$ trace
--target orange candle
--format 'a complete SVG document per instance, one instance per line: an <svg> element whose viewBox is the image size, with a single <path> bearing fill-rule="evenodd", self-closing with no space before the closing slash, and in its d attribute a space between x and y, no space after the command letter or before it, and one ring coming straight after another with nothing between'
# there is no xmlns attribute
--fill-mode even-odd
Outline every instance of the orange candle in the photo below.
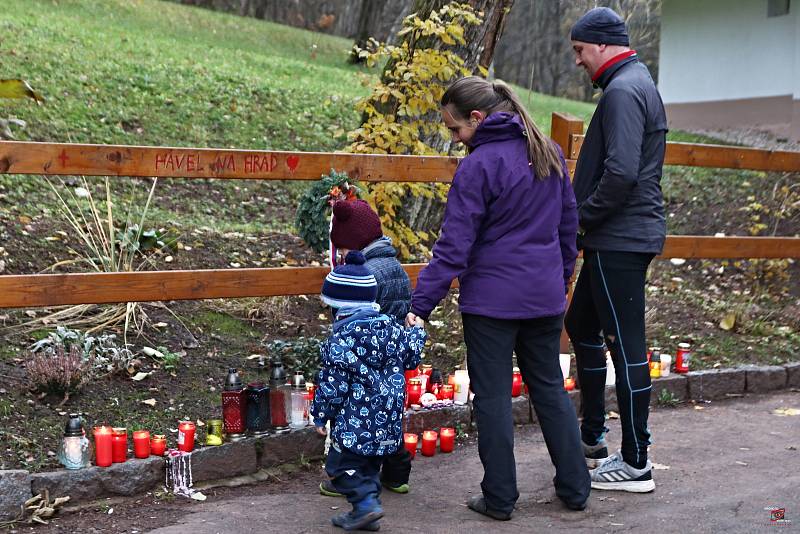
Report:
<svg viewBox="0 0 800 534"><path fill-rule="evenodd" d="M151 452L150 441L150 433L146 430L139 430L133 432L134 453L135 457L141 459L149 457Z"/></svg>
<svg viewBox="0 0 800 534"><path fill-rule="evenodd" d="M127 438L127 429L123 427L114 427L111 440L112 448L112 461L115 463L124 463L127 459L127 447L128 443Z"/></svg>
<svg viewBox="0 0 800 534"><path fill-rule="evenodd" d="M454 448L455 438L455 429L451 427L445 427L440 429L440 451L443 453L448 453L452 452Z"/></svg>
<svg viewBox="0 0 800 534"><path fill-rule="evenodd" d="M436 445L438 437L437 432L429 430L423 432L422 444L421 449L422 455L427 456L435 456Z"/></svg>
<svg viewBox="0 0 800 534"><path fill-rule="evenodd" d="M93 432L95 444L95 464L100 467L109 467L112 463L112 427L104 426L99 427L94 427Z"/></svg>
<svg viewBox="0 0 800 534"><path fill-rule="evenodd" d="M564 379L564 386L565 390L570 391L574 389L575 387L575 381L573 378L569 377Z"/></svg>
<svg viewBox="0 0 800 534"><path fill-rule="evenodd" d="M418 440L418 435L411 433L404 433L404 446L406 450L410 453L412 459L414 458L417 450Z"/></svg>
<svg viewBox="0 0 800 534"><path fill-rule="evenodd" d="M178 424L178 450L186 452L192 452L194 445L195 423L189 421L185 421Z"/></svg>
<svg viewBox="0 0 800 534"><path fill-rule="evenodd" d="M150 449L152 455L161 456L165 453L166 447L166 439L165 435L154 435L151 440Z"/></svg>

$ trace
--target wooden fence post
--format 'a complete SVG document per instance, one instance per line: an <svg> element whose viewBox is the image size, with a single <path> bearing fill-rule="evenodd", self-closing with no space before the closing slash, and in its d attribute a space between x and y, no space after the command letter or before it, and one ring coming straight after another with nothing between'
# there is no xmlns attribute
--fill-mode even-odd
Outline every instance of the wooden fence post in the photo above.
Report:
<svg viewBox="0 0 800 534"><path fill-rule="evenodd" d="M557 112L553 112L551 118L551 138L561 146L565 158L569 160L571 152L572 135L577 134L583 134L584 129L584 125L583 121L571 115ZM560 345L560 353L569 353L569 339L567 335L566 330L562 330ZM568 287L568 292L567 299L568 307L571 300L575 277L574 272Z"/></svg>

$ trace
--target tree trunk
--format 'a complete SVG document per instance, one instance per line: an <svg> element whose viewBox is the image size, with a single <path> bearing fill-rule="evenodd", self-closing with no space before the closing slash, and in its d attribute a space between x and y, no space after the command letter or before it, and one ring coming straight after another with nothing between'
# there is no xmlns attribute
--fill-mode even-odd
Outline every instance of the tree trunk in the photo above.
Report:
<svg viewBox="0 0 800 534"><path fill-rule="evenodd" d="M355 41L348 60L352 64L360 64L364 62L364 59L359 57L356 48L363 49L367 47L368 40L372 36L371 33L376 26L377 19L379 18L383 10L386 0L362 0L361 3L357 30L354 39Z"/></svg>
<svg viewBox="0 0 800 534"><path fill-rule="evenodd" d="M465 67L478 75L480 66L488 70L493 58L497 43L502 35L507 15L515 0L471 0L467 2L477 11L483 12L483 19L480 25L467 27L465 33L465 44L455 48L447 47L465 60ZM440 228L444 210L444 204L437 200L419 196L408 198L400 215L416 230L429 232ZM436 133L421 136L421 140L441 153L452 153L451 140ZM416 0L413 10L423 19L427 18L432 11L440 9L447 2L442 0ZM418 42L413 44L418 48L439 48L447 46L437 40L432 39L428 42ZM441 120L437 111L430 114L423 119L430 122L437 122ZM407 34L406 39L412 38ZM387 69L392 67L388 64Z"/></svg>

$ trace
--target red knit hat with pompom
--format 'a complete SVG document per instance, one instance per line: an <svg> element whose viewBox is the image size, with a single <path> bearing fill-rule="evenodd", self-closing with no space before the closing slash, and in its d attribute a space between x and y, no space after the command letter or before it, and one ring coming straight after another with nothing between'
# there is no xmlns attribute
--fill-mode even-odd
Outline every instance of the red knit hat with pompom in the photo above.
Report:
<svg viewBox="0 0 800 534"><path fill-rule="evenodd" d="M355 250L361 250L383 235L381 223L378 215L365 200L342 200L335 203L333 207L333 219L330 237L334 247Z"/></svg>

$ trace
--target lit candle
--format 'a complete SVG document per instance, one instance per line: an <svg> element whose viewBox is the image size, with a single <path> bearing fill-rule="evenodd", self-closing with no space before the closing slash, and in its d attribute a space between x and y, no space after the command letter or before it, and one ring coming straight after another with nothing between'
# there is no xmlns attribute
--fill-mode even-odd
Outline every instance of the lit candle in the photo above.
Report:
<svg viewBox="0 0 800 534"><path fill-rule="evenodd" d="M453 385L446 384L441 387L439 392L438 399L441 400L448 400L452 401L454 397L454 390Z"/></svg>
<svg viewBox="0 0 800 534"><path fill-rule="evenodd" d="M133 432L134 453L135 457L142 459L150 456L150 433L146 430L138 430Z"/></svg>
<svg viewBox="0 0 800 534"><path fill-rule="evenodd" d="M93 432L95 443L95 464L100 467L107 467L111 465L113 460L112 455L112 427L104 426L99 427L94 427Z"/></svg>
<svg viewBox="0 0 800 534"><path fill-rule="evenodd" d="M420 375L420 371L418 366L417 368L409 370L405 370L404 374L407 382L411 379L416 377Z"/></svg>
<svg viewBox="0 0 800 534"><path fill-rule="evenodd" d="M564 386L565 390L569 391L574 390L575 386L575 381L573 378L569 377L565 379L564 380Z"/></svg>
<svg viewBox="0 0 800 534"><path fill-rule="evenodd" d="M448 453L452 452L454 448L455 438L455 429L451 427L445 427L440 429L440 451L443 453Z"/></svg>
<svg viewBox="0 0 800 534"><path fill-rule="evenodd" d="M427 456L434 456L435 454L437 440L438 436L437 432L429 430L423 431L422 445L421 449L422 455Z"/></svg>
<svg viewBox="0 0 800 534"><path fill-rule="evenodd" d="M185 452L192 452L194 445L195 423L188 421L179 422L178 431L178 450Z"/></svg>
<svg viewBox="0 0 800 534"><path fill-rule="evenodd" d="M408 403L411 405L415 404L419 404L419 401L422 394L422 384L419 378L415 378L410 380L407 387L408 389Z"/></svg>
<svg viewBox="0 0 800 534"><path fill-rule="evenodd" d="M113 463L122 463L126 461L127 457L127 429L123 427L114 427L111 441L112 447L112 459Z"/></svg>
<svg viewBox="0 0 800 534"><path fill-rule="evenodd" d="M406 450L410 453L412 459L414 458L416 453L418 442L418 435L411 433L404 433L404 446Z"/></svg>
<svg viewBox="0 0 800 534"><path fill-rule="evenodd" d="M157 456L163 456L166 449L166 435L154 435L151 440L151 454Z"/></svg>

